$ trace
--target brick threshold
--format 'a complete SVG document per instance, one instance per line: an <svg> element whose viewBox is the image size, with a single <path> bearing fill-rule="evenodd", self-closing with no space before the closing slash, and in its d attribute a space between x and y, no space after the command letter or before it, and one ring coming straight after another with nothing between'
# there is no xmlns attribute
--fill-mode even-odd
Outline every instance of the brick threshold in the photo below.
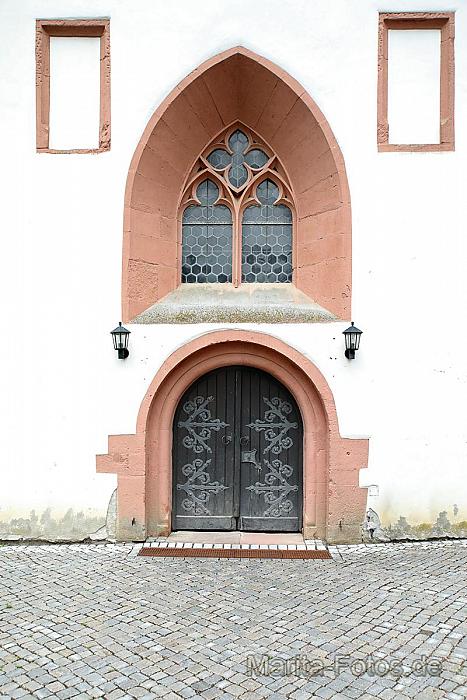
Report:
<svg viewBox="0 0 467 700"><path fill-rule="evenodd" d="M224 548L223 545L213 545L210 547L152 547L144 546L138 551L138 556L154 557L211 558L246 558L275 559L322 559L320 560L333 559L327 548L319 549L306 549L290 548L287 545L274 547L268 546L254 548L250 546L244 546Z"/></svg>
<svg viewBox="0 0 467 700"><path fill-rule="evenodd" d="M144 543L135 547L134 555L164 557L237 558L282 559L333 559L333 553L323 541L316 539L304 539L300 533L260 533L250 532L246 533L189 531L179 531L165 537L148 538ZM247 542L241 542L242 537L246 538Z"/></svg>

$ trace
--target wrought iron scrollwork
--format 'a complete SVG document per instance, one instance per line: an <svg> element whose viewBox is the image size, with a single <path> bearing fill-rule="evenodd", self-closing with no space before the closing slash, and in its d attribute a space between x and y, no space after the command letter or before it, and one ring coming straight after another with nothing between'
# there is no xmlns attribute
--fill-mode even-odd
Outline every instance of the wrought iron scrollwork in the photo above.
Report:
<svg viewBox="0 0 467 700"><path fill-rule="evenodd" d="M284 463L278 458L269 461L266 456L270 453L277 455L293 446L293 441L289 434L289 430L298 428L298 423L290 421L288 417L293 409L290 403L277 397L269 399L263 396L263 401L268 408L265 412L264 417L257 420L247 426L254 430L264 434L266 445L263 450L263 461L266 471L263 482L257 482L246 489L258 495L263 495L266 508L261 516L273 518L287 516L293 509L293 503L289 496L292 492L298 492L298 486L288 483L294 472L293 467Z"/></svg>
<svg viewBox="0 0 467 700"><path fill-rule="evenodd" d="M264 458L264 463L269 470L265 475L264 482L257 482L246 489L255 493L264 496L264 500L268 507L263 513L263 517L280 517L286 515L292 511L293 507L293 503L288 497L290 493L298 491L298 485L291 485L287 480L293 475L293 468L287 464L283 464L280 459L276 459L271 462Z"/></svg>
<svg viewBox="0 0 467 700"><path fill-rule="evenodd" d="M184 490L188 496L182 500L182 508L194 515L212 515L207 506L212 495L229 488L217 481L211 482L211 478L208 472L206 471L210 464L210 459L204 461L199 458L190 463L186 464L182 467L182 473L187 477L187 481L183 484L177 484L177 490Z"/></svg>
<svg viewBox="0 0 467 700"><path fill-rule="evenodd" d="M183 444L186 448L191 449L198 454L205 450L210 454L213 450L208 443L213 431L218 431L222 428L228 427L230 425L217 418L212 418L208 404L214 400L213 396L206 397L198 396L184 404L183 410L188 416L187 420L178 422L178 426L186 429L188 433L183 439Z"/></svg>
<svg viewBox="0 0 467 700"><path fill-rule="evenodd" d="M277 455L283 450L292 447L293 443L292 439L288 434L289 430L298 428L297 422L290 422L287 417L292 411L292 405L288 402L275 397L270 400L266 397L263 397L263 402L270 408L265 413L263 419L258 419L247 426L258 432L264 431L265 440L269 443L263 450L263 454L270 452Z"/></svg>

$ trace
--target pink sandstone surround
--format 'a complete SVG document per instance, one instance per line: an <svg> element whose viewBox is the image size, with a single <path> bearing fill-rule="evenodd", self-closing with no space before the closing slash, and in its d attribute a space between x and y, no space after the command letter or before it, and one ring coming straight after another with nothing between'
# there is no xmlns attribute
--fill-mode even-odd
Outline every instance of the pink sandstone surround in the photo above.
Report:
<svg viewBox="0 0 467 700"><path fill-rule="evenodd" d="M45 19L36 21L36 148L39 153L98 153L110 150L110 127L110 19ZM73 37L100 37L100 109L99 132L99 149L72 149L62 150L49 148L50 85L50 36Z"/></svg>
<svg viewBox="0 0 467 700"><path fill-rule="evenodd" d="M342 154L326 119L302 86L272 62L242 47L235 47L212 58L193 71L169 94L150 119L133 156L128 175L125 195L122 288L122 318L128 322L179 286L180 203L189 173L199 155L220 131L239 121L258 134L278 156L290 182L297 215L294 237L294 280L297 287L339 318L350 318L351 290L351 222L349 189Z"/></svg>
<svg viewBox="0 0 467 700"><path fill-rule="evenodd" d="M171 524L172 448L172 423L177 404L184 392L197 378L218 367L233 365L245 365L262 369L281 381L294 397L301 412L304 429L304 508L303 519L305 537L322 537L332 542L359 541L366 503L366 490L359 487L359 469L367 465L368 443L367 439L348 439L340 437L334 400L329 386L314 364L290 346L270 335L243 330L224 330L202 335L174 352L164 363L153 380L141 404L135 434L109 436L109 454L97 456L97 471L101 473L116 473L118 477L118 520L117 533L119 539L142 540L146 537L170 533Z"/></svg>
<svg viewBox="0 0 467 700"><path fill-rule="evenodd" d="M379 152L398 151L416 151L420 152L439 151L450 151L455 150L454 109L454 91L455 87L454 68L455 63L454 54L455 12L402 12L400 13L379 13L378 61L378 90L377 143ZM441 33L440 58L441 62L440 89L440 143L428 144L399 144L389 143L388 104L388 32L390 30L421 30L439 29Z"/></svg>

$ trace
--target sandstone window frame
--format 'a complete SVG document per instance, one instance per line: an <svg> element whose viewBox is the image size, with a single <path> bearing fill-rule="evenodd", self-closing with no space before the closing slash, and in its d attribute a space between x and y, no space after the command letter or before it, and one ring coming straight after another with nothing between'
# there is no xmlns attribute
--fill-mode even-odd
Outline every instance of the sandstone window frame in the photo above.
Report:
<svg viewBox="0 0 467 700"><path fill-rule="evenodd" d="M455 85L455 64L454 47L455 25L455 12L403 12L401 13L379 13L378 58L378 93L377 116L377 144L379 152L412 152L455 151L454 101ZM389 29L404 30L419 30L440 29L440 139L439 143L417 144L405 144L389 143L388 104L388 33Z"/></svg>
<svg viewBox="0 0 467 700"><path fill-rule="evenodd" d="M94 18L90 19L36 19L36 152L41 153L65 154L70 153L84 154L105 152L110 150L111 142L110 64L110 18ZM99 131L99 148L53 149L49 148L50 102L50 37L93 37L100 38L100 108Z"/></svg>

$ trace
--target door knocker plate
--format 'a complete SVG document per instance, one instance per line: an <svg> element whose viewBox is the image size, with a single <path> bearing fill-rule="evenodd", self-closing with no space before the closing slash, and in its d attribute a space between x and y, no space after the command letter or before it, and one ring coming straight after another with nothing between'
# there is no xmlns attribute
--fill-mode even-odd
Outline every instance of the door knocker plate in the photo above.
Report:
<svg viewBox="0 0 467 700"><path fill-rule="evenodd" d="M262 469L261 464L256 463L256 449L254 449L254 450L242 452L242 462L245 463L251 463L254 467L256 469L259 471Z"/></svg>

